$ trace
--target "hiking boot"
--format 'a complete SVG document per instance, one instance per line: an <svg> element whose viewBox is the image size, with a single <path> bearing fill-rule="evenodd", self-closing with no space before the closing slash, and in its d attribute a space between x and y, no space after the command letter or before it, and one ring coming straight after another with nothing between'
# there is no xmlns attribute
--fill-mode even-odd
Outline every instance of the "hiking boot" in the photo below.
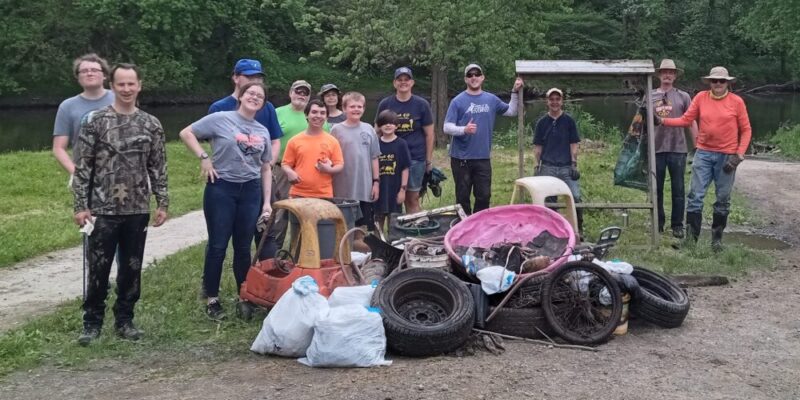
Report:
<svg viewBox="0 0 800 400"><path fill-rule="evenodd" d="M96 327L85 327L77 340L78 344L85 347L89 345L93 340L98 338L101 332L100 328Z"/></svg>
<svg viewBox="0 0 800 400"><path fill-rule="evenodd" d="M686 212L686 235L685 239L696 243L700 235L702 223L702 212Z"/></svg>
<svg viewBox="0 0 800 400"><path fill-rule="evenodd" d="M682 227L673 227L672 230L672 234L674 238L682 239L685 237L684 228Z"/></svg>
<svg viewBox="0 0 800 400"><path fill-rule="evenodd" d="M208 303L206 307L206 314L211 320L218 321L225 319L226 315L219 301L220 300L215 299Z"/></svg>
<svg viewBox="0 0 800 400"><path fill-rule="evenodd" d="M123 323L121 326L117 326L115 329L117 336L123 339L131 340L135 341L140 339L143 335L143 332L136 328L131 321Z"/></svg>
<svg viewBox="0 0 800 400"><path fill-rule="evenodd" d="M722 241L723 232L727 224L728 215L725 215L714 213L713 216L711 231L712 238L711 241L711 245L712 249L715 253L719 253L723 250Z"/></svg>

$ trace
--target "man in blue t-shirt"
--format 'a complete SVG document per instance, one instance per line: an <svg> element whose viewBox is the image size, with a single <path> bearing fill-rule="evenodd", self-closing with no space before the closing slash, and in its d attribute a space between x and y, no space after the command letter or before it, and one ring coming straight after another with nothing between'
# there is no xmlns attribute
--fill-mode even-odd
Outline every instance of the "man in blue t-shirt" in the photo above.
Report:
<svg viewBox="0 0 800 400"><path fill-rule="evenodd" d="M255 82L262 83L264 79L264 75L260 61L249 59L240 59L235 65L232 78L234 85L234 90L231 95L216 101L209 108L208 114L223 111L235 111L238 107L237 98L241 87L250 82ZM270 135L272 155L272 160L278 160L278 155L280 151L280 139L283 134L276 115L275 108L271 102L266 101L264 106L256 115L255 119L265 127L266 127Z"/></svg>
<svg viewBox="0 0 800 400"><path fill-rule="evenodd" d="M409 169L408 185L405 201L405 212L411 214L421 210L419 203L419 193L422 188L423 177L425 173L431 171L434 142L433 121L430 103L422 97L412 94L412 89L415 83L411 69L407 67L400 67L395 70L393 83L396 93L381 100L376 113L376 122L378 114L387 109L395 112L398 116L398 121L396 134L407 143L411 156L411 163Z"/></svg>
<svg viewBox="0 0 800 400"><path fill-rule="evenodd" d="M467 89L459 94L451 101L446 115L443 129L446 134L453 136L450 146L451 165L455 184L456 200L468 214L480 211L489 207L491 195L491 183L492 171L490 157L492 142L492 137L496 115L517 116L518 91L524 86L521 78L516 78L511 93L511 98L508 104L504 102L495 95L481 90L484 79L482 68L476 64L469 64L464 71ZM474 207L471 206L471 194L475 197Z"/></svg>
<svg viewBox="0 0 800 400"><path fill-rule="evenodd" d="M558 178L565 182L569 188L576 203L581 202L581 194L578 180L580 176L577 166L579 136L574 119L562 111L563 101L563 92L557 88L551 88L546 92L548 112L536 124L533 141L535 162L535 176L550 176ZM581 209L576 209L578 229L581 233L583 220Z"/></svg>

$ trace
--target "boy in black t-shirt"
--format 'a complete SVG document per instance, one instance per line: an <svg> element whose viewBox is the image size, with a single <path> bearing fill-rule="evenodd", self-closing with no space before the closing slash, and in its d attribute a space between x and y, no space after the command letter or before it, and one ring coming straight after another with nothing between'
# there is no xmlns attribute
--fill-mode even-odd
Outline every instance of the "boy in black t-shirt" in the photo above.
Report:
<svg viewBox="0 0 800 400"><path fill-rule="evenodd" d="M385 223L389 214L402 211L402 205L405 199L409 175L409 169L411 158L407 143L396 135L397 125L397 114L390 110L384 110L377 116L376 123L381 137L379 142L380 146L379 167L380 182L379 197L375 203L376 225L382 230L386 229Z"/></svg>

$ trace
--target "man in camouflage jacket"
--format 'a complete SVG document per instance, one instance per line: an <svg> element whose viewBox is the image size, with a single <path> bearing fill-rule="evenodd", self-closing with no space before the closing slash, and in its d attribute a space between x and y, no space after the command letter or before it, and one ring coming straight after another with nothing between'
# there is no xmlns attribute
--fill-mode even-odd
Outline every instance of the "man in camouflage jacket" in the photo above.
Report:
<svg viewBox="0 0 800 400"><path fill-rule="evenodd" d="M155 196L158 208L155 217L154 226L160 226L167 218L168 199L166 161L163 129L158 119L138 109L136 101L142 86L138 70L133 64L119 64L111 70L111 86L115 96L114 104L91 112L81 126L77 145L80 150L73 181L75 222L81 227L93 220L94 229L87 241L86 261L88 265L87 287L83 305L84 315L84 329L78 341L81 345L87 345L100 334L103 322L110 270L116 251L118 252L117 299L113 309L115 317L115 331L122 338L137 340L143 333L133 326L134 306L140 295L140 278L147 228L150 215L149 205L151 189Z"/></svg>

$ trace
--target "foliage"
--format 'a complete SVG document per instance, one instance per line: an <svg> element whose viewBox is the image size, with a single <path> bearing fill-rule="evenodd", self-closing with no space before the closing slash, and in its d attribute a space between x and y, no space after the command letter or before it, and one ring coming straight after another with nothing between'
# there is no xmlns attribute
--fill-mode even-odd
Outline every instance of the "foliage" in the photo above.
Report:
<svg viewBox="0 0 800 400"><path fill-rule="evenodd" d="M770 139L771 142L777 145L783 155L792 159L800 159L800 124L790 126L786 125L779 128Z"/></svg>

